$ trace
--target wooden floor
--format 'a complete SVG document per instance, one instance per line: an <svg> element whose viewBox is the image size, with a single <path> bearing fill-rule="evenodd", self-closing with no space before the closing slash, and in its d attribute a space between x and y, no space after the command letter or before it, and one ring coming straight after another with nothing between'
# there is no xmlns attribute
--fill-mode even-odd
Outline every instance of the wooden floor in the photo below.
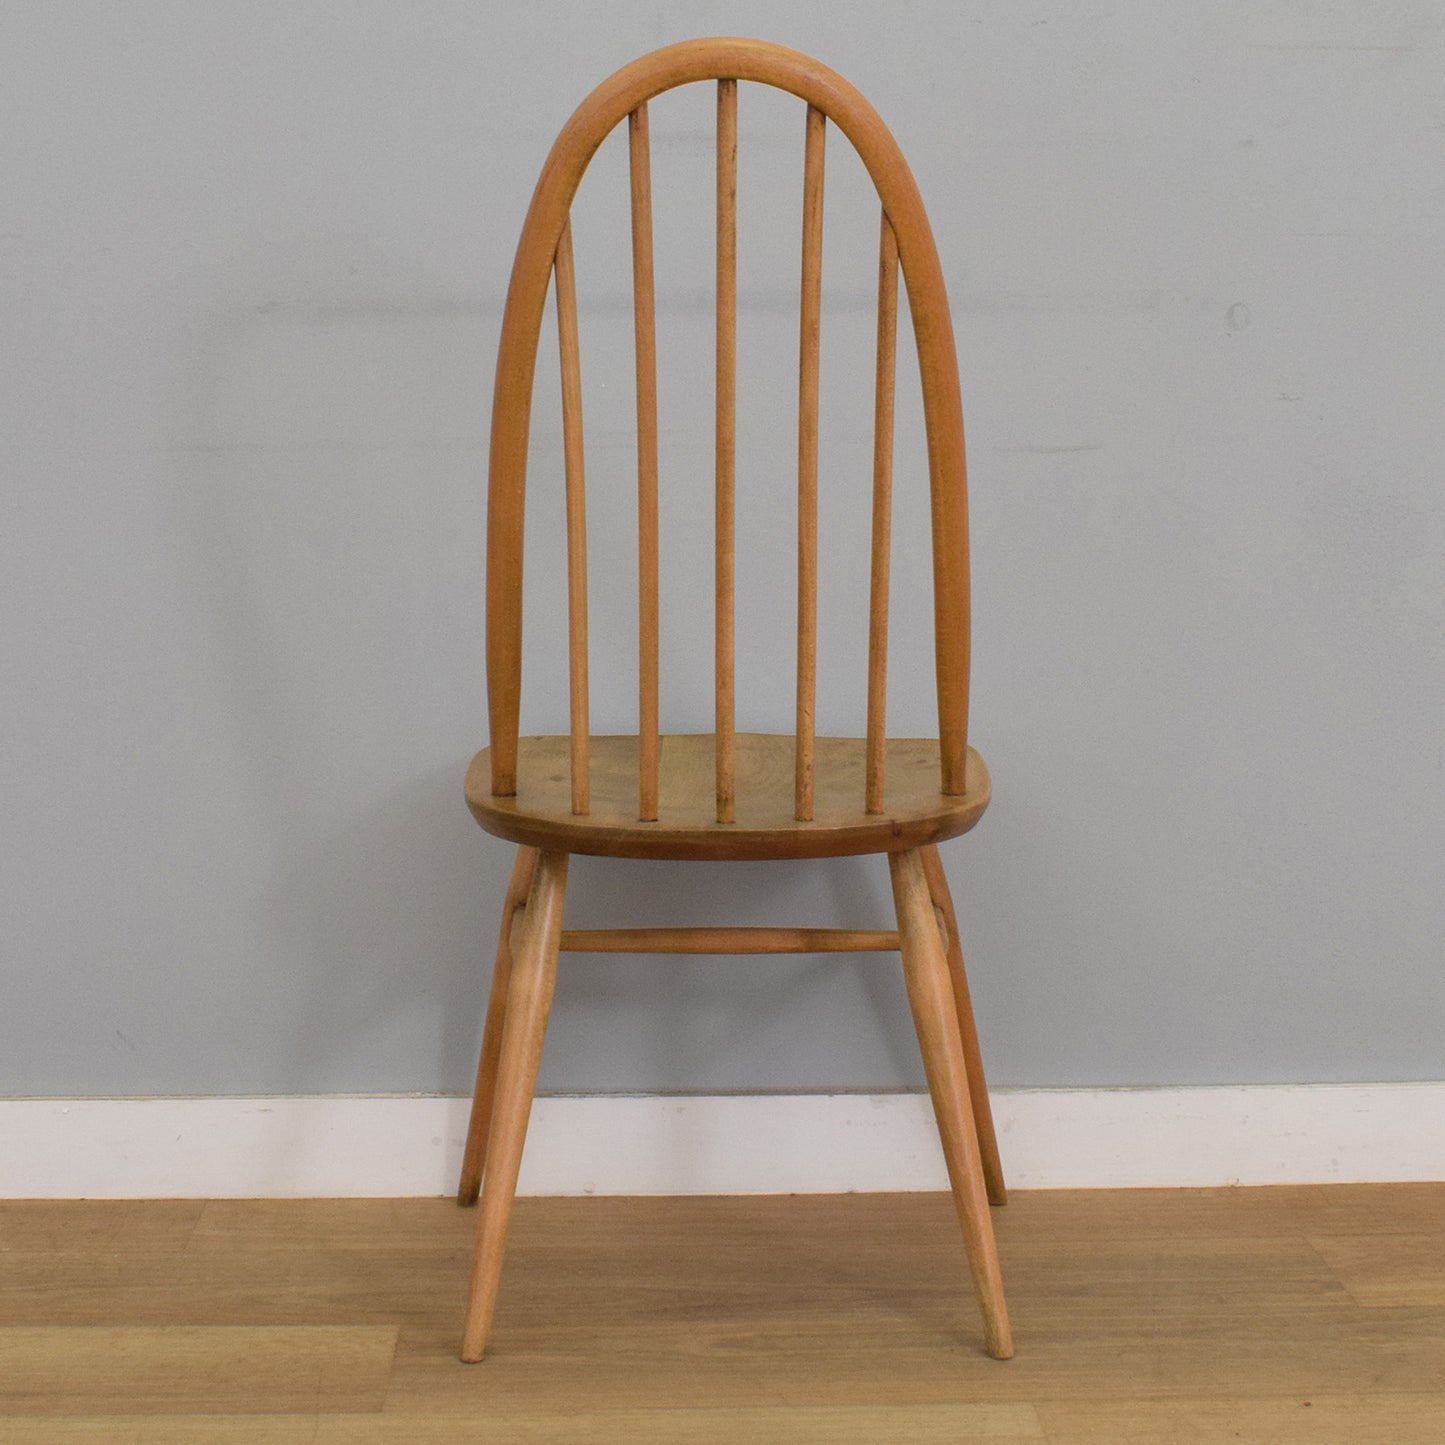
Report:
<svg viewBox="0 0 1445 1445"><path fill-rule="evenodd" d="M1017 1193L996 1220L1019 1353L1007 1364L984 1357L951 1204L941 1195L519 1200L489 1361L469 1368L456 1361L473 1215L443 1200L0 1203L0 1445L222 1445L400 1445L412 1442L922 1442L1051 1441L1054 1445L1233 1442L1386 1445L1445 1443L1445 1184L1216 1190Z"/></svg>

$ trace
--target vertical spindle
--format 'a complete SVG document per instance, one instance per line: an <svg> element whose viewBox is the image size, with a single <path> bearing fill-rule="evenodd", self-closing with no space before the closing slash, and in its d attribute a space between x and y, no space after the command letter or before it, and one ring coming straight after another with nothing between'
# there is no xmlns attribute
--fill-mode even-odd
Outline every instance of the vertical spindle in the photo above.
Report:
<svg viewBox="0 0 1445 1445"><path fill-rule="evenodd" d="M795 773L795 817L805 821L813 817L816 663L817 521L819 362L825 118L822 111L809 104L806 125L802 251L798 460L798 634Z"/></svg>
<svg viewBox="0 0 1445 1445"><path fill-rule="evenodd" d="M886 694L891 516L898 269L897 241L885 210L881 218L879 254L870 589L866 757L865 772L865 811L876 815L883 811L886 740Z"/></svg>
<svg viewBox="0 0 1445 1445"><path fill-rule="evenodd" d="M717 821L735 821L735 470L736 448L736 205L737 81L725 78L718 83L716 206L717 212L716 279L715 556L715 713Z"/></svg>
<svg viewBox="0 0 1445 1445"><path fill-rule="evenodd" d="M569 219L563 225L554 257L554 270L561 378L567 534L571 792L572 813L585 816L590 808L587 577L583 431L580 361L573 248Z"/></svg>
<svg viewBox="0 0 1445 1445"><path fill-rule="evenodd" d="M658 818L659 728L658 632L659 628L658 559L658 461L655 318L649 140L647 108L645 102L629 114L629 139L634 293L639 523L639 819L649 821Z"/></svg>

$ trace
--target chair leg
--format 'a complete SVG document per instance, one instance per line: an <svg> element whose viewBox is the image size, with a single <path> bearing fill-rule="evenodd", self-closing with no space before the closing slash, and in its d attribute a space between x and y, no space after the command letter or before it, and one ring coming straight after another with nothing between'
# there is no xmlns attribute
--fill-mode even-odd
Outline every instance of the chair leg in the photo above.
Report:
<svg viewBox="0 0 1445 1445"><path fill-rule="evenodd" d="M924 872L933 904L942 915L948 967L961 1039L977 1137L989 1202L995 1206L1007 1203L1007 1194L970 996L956 915L949 887L935 844L919 849Z"/></svg>
<svg viewBox="0 0 1445 1445"><path fill-rule="evenodd" d="M556 976L568 859L567 853L547 851L538 858L507 996L484 1182L479 1213L477 1238L461 1352L462 1361L477 1362L485 1352L495 1303L506 1236Z"/></svg>
<svg viewBox="0 0 1445 1445"><path fill-rule="evenodd" d="M514 960L513 935L526 904L537 862L537 849L523 846L518 850L505 897L457 1197L459 1205L474 1205L479 1195L485 1163L508 990Z"/></svg>
<svg viewBox="0 0 1445 1445"><path fill-rule="evenodd" d="M957 1211L960 1218L975 1292L983 1315L986 1349L993 1358L1008 1359L1014 1352L969 1093L969 1085L949 975L919 849L888 854L906 983Z"/></svg>

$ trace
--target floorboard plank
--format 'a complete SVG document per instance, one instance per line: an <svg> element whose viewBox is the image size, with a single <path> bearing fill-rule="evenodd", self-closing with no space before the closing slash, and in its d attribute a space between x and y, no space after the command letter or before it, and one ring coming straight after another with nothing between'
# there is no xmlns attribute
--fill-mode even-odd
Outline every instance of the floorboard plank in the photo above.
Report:
<svg viewBox="0 0 1445 1445"><path fill-rule="evenodd" d="M451 1198L347 1199L206 1200L186 1245L193 1253L216 1247L231 1252L247 1248L308 1250L321 1247L394 1253L413 1249L434 1250L440 1245L470 1248L475 1229L475 1211L460 1209ZM558 1201L538 1200L543 1207Z"/></svg>
<svg viewBox="0 0 1445 1445"><path fill-rule="evenodd" d="M1315 1236L1309 1240L1355 1301L1367 1307L1414 1306L1445 1307L1445 1217L1436 1233L1417 1235L1410 1234ZM1445 1421L1440 1434L1445 1441Z"/></svg>
<svg viewBox="0 0 1445 1445"><path fill-rule="evenodd" d="M183 1250L203 1211L203 1200L116 1201L100 1200L4 1200L0 1202L0 1252L73 1249L137 1248Z"/></svg>
<svg viewBox="0 0 1445 1445"><path fill-rule="evenodd" d="M325 1419L338 1421L368 1418L306 1415L135 1415L61 1419L30 1417L0 1417L0 1445L313 1445Z"/></svg>
<svg viewBox="0 0 1445 1445"><path fill-rule="evenodd" d="M1445 1183L1424 1183L1149 1189L1011 1191L1009 1207L995 1212L995 1226L1001 1237L1020 1242L1034 1239L1047 1241L1137 1239L1152 1236L1201 1236L1297 1234L1415 1233L1439 1230L1445 1215Z"/></svg>
<svg viewBox="0 0 1445 1445"><path fill-rule="evenodd" d="M764 1442L768 1445L969 1445L1017 1445L1045 1441L1038 1417L1031 1405L956 1405L910 1407L635 1411L564 1414L542 1412L462 1418L347 1415L112 1417L66 1420L0 1419L0 1445L435 1445L439 1440L451 1445L523 1445L527 1442L569 1445L736 1445L740 1442Z"/></svg>
<svg viewBox="0 0 1445 1445"><path fill-rule="evenodd" d="M878 1313L782 1318L766 1327L743 1321L606 1330L577 1322L545 1329L498 1328L486 1363L460 1370L452 1366L453 1332L402 1331L386 1407L389 1412L453 1414L524 1410L543 1395L563 1410L846 1404L853 1405L1023 1401L1130 1397L1257 1396L1302 1393L1408 1393L1445 1378L1445 1311L1357 1310L1290 1315L1110 1320L1016 1318L1017 1355L1005 1365L983 1356L974 1319L961 1317L949 1328L936 1321L890 1321Z"/></svg>
<svg viewBox="0 0 1445 1445"><path fill-rule="evenodd" d="M1244 1399L1197 1398L1171 1401L1115 1400L1088 1402L1048 1402L1037 1407L1050 1445L1405 1445L1438 1445L1445 1436L1445 1395L1318 1395Z"/></svg>
<svg viewBox="0 0 1445 1445"><path fill-rule="evenodd" d="M383 1401L397 1335L395 1327L205 1327L165 1326L0 1328L0 1415L54 1415L190 1413L376 1411Z"/></svg>
<svg viewBox="0 0 1445 1445"><path fill-rule="evenodd" d="M331 1246L308 1251L247 1248L168 1253L12 1252L5 1256L0 1291L0 1325L180 1325L245 1326L434 1324L455 1316L464 1306L469 1250L353 1250Z"/></svg>
<svg viewBox="0 0 1445 1445"><path fill-rule="evenodd" d="M0 1445L232 1445L404 1445L417 1440L599 1441L1044 1440L1060 1445L1118 1442L1445 1442L1445 1185L1020 1193L994 1214L1019 1350L1007 1364L987 1359L953 1212L947 1195L518 1200L489 1359L463 1367L457 1353L475 1214L447 1200L67 1201L0 1205Z"/></svg>
<svg viewBox="0 0 1445 1445"><path fill-rule="evenodd" d="M536 1442L551 1445L733 1445L752 1441L760 1445L953 1445L1019 1445L1031 1441L1044 1445L1045 1438L1034 1409L1026 1404L962 1404L935 1406L693 1409L604 1412L492 1414L461 1419L445 1416L323 1421L314 1445L430 1445L441 1439L452 1445Z"/></svg>

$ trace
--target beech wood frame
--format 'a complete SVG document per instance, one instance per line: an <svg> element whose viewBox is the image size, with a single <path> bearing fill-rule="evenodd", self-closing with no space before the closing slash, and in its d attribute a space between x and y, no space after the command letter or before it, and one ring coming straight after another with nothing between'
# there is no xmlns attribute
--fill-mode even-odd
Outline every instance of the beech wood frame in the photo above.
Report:
<svg viewBox="0 0 1445 1445"><path fill-rule="evenodd" d="M481 1360L490 1335L508 1224L560 952L758 953L898 950L990 1354L1008 1359L1012 1342L988 1205L1006 1198L953 905L935 843L970 828L989 800L988 771L967 745L969 631L966 478L954 339L937 251L914 180L886 126L853 86L808 56L760 41L724 39L686 42L641 58L598 86L563 128L540 175L519 243L503 320L494 394L488 512L487 669L492 745L473 761L467 799L482 826L519 844L502 914L458 1199L481 1204L461 1356ZM799 547L798 665L792 824L740 826L733 667L737 82L774 85L806 101L798 455ZM647 101L678 84L717 81L716 716L707 816L670 814L660 784L658 693L657 401ZM626 120L629 136L637 386L639 542L639 729L635 744L636 822L620 817L614 787L594 815L598 755L614 759L602 780L617 783L616 748L594 749L588 722L585 505L582 412L570 203L601 139ZM867 717L856 815L814 814L855 766L839 740L814 738L819 312L824 140L830 122L852 143L876 185L881 207ZM897 928L881 930L719 927L563 930L568 861L574 852L685 858L833 856L868 851L888 856ZM553 755L519 748L522 532L531 400L539 332L548 288L555 276L563 400L571 717L568 803L537 812L519 787L519 762ZM889 742L884 725L898 271L906 284L921 375L930 476L938 742ZM890 814L885 770L890 757L912 779L925 761L938 778L936 795L914 787L903 812ZM767 740L751 739L755 765Z"/></svg>

